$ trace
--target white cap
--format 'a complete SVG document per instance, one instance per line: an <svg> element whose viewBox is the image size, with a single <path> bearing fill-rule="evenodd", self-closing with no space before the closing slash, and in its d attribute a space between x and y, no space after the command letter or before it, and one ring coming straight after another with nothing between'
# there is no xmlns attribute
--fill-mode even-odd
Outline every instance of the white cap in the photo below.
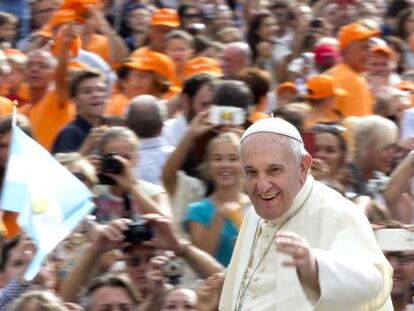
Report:
<svg viewBox="0 0 414 311"><path fill-rule="evenodd" d="M296 140L303 144L302 138L298 130L290 123L280 118L265 118L257 121L250 126L243 134L241 139L242 143L244 139L249 136L256 133L272 133L287 136Z"/></svg>

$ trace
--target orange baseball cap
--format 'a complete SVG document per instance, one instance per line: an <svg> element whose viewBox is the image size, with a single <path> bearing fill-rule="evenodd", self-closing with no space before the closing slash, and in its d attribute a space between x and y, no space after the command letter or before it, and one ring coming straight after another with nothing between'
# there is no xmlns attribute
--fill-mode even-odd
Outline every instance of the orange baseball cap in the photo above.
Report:
<svg viewBox="0 0 414 311"><path fill-rule="evenodd" d="M80 17L88 12L88 5L95 5L99 7L103 6L102 0L64 0L60 7L60 9L67 9L74 10Z"/></svg>
<svg viewBox="0 0 414 311"><path fill-rule="evenodd" d="M63 10L58 10L53 14L51 18L48 22L47 25L48 25L52 28L53 28L62 24L73 22L85 23L85 19L79 16L75 10L69 9L61 9Z"/></svg>
<svg viewBox="0 0 414 311"><path fill-rule="evenodd" d="M173 83L176 79L175 72L175 66L172 60L167 56L163 54L155 52L150 51L146 51L141 53L138 57L131 58L124 63L124 65L130 68L139 70L148 71L152 71L158 74L162 77Z"/></svg>
<svg viewBox="0 0 414 311"><path fill-rule="evenodd" d="M218 77L222 76L222 71L219 63L215 60L211 58L205 57L195 57L186 62L184 69L184 79L186 79L194 75L201 73L207 73L212 75Z"/></svg>
<svg viewBox="0 0 414 311"><path fill-rule="evenodd" d="M385 45L384 45L376 44L378 45L374 45L371 49L371 53L372 52L385 55L387 58L391 60L395 58L395 54L393 50L392 49Z"/></svg>
<svg viewBox="0 0 414 311"><path fill-rule="evenodd" d="M298 92L298 91L295 84L292 82L285 82L280 84L279 84L276 90L277 94L279 94L284 91L291 91L293 93L297 94Z"/></svg>
<svg viewBox="0 0 414 311"><path fill-rule="evenodd" d="M338 39L340 44L340 48L341 50L348 46L351 43L355 41L368 39L373 36L377 36L381 33L378 31L372 30L361 24L357 23L352 23L341 27L341 28L339 32Z"/></svg>
<svg viewBox="0 0 414 311"><path fill-rule="evenodd" d="M308 93L305 97L312 99L322 99L327 98L333 96L341 96L349 94L343 89L335 87L334 79L330 75L316 75L308 79L307 84L307 89Z"/></svg>
<svg viewBox="0 0 414 311"><path fill-rule="evenodd" d="M173 10L174 9L162 8L164 9L159 9L153 12L150 25L153 26L166 26L170 27L175 28L180 26L180 22L179 17L177 11Z"/></svg>

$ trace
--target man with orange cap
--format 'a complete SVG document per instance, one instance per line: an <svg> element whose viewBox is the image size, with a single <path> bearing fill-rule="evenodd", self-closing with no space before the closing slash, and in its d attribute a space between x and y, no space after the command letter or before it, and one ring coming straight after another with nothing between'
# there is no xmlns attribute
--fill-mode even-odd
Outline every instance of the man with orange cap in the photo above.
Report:
<svg viewBox="0 0 414 311"><path fill-rule="evenodd" d="M180 23L178 13L172 9L164 8L157 10L152 14L148 36L150 41L148 46L136 50L132 52L131 57L137 57L140 53L144 51L149 50L160 53L164 53L166 46L166 37L168 33L180 26Z"/></svg>
<svg viewBox="0 0 414 311"><path fill-rule="evenodd" d="M335 110L335 103L338 97L344 96L348 95L346 91L340 88L335 87L334 79L331 76L322 74L311 77L307 82L307 90L308 94L306 96L311 108L305 121L305 127L310 128L315 124L321 122L337 121L342 117L339 111Z"/></svg>
<svg viewBox="0 0 414 311"><path fill-rule="evenodd" d="M363 116L372 114L373 108L373 102L371 94L369 90L367 82L361 74L367 70L367 65L370 55L370 45L369 38L379 35L379 32L370 29L358 23L351 23L341 28L339 34L340 49L343 61L326 72L333 77L337 86L346 90L348 94L338 99L336 104L336 108L344 117L351 116Z"/></svg>
<svg viewBox="0 0 414 311"><path fill-rule="evenodd" d="M106 113L108 115L125 116L126 110L131 99L136 96L143 95L152 95L158 98L168 99L174 95L179 91L173 86L176 80L174 64L170 58L164 54L153 52L148 50L140 53L138 57L128 59L118 70L118 81L120 93L114 95L108 106Z"/></svg>

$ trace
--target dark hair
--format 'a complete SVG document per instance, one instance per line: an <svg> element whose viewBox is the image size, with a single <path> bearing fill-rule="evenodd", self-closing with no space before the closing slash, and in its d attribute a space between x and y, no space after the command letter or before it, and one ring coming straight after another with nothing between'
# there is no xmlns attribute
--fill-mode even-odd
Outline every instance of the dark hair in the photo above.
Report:
<svg viewBox="0 0 414 311"><path fill-rule="evenodd" d="M184 4L180 4L180 5L178 8L177 12L179 16L181 22L181 24L184 17L185 19L185 14L188 9L196 9L199 11L200 15L200 17L202 16L202 12L197 4L187 3L182 3Z"/></svg>
<svg viewBox="0 0 414 311"><path fill-rule="evenodd" d="M17 114L16 119L16 125L27 135L31 137L33 137L33 135L31 127L28 119L23 115ZM3 117L0 121L0 135L3 135L8 133L11 132L12 128L13 119L12 115L10 115Z"/></svg>
<svg viewBox="0 0 414 311"><path fill-rule="evenodd" d="M17 26L18 22L18 20L16 16L12 14L5 12L1 12L0 10L0 26L6 25L8 24L12 24L16 26Z"/></svg>
<svg viewBox="0 0 414 311"><path fill-rule="evenodd" d="M17 236L13 238L5 241L1 248L0 259L0 271L3 272L4 272L5 268L10 257L10 254L13 249L18 245L21 240L21 236Z"/></svg>
<svg viewBox="0 0 414 311"><path fill-rule="evenodd" d="M255 67L252 67L243 69L238 75L237 79L245 82L250 89L253 95L254 104L258 104L260 99L266 96L270 89L271 82L271 78L269 74L265 71Z"/></svg>
<svg viewBox="0 0 414 311"><path fill-rule="evenodd" d="M191 101L196 95L201 88L206 84L212 87L214 86L214 82L216 81L216 78L209 74L205 73L201 73L192 76L186 80L184 82L182 90L182 94L184 94L188 96Z"/></svg>
<svg viewBox="0 0 414 311"><path fill-rule="evenodd" d="M155 85L159 90L162 94L166 93L169 89L171 85L170 81L169 81L165 78L161 76L157 73L153 71L149 71L153 76ZM118 82L120 81L118 80L124 80L127 78L131 71L136 70L129 67L124 64L125 65L122 65L118 68L116 74L117 72Z"/></svg>
<svg viewBox="0 0 414 311"><path fill-rule="evenodd" d="M393 0L389 5L386 13L386 17L390 17L392 18L398 15L399 15L400 12L410 7L409 3L405 0Z"/></svg>
<svg viewBox="0 0 414 311"><path fill-rule="evenodd" d="M223 106L230 106L242 108L246 111L248 111L249 106L253 104L253 97L252 93L248 87L245 83L241 81L231 80L227 80L221 82L217 85L213 94L212 101L212 105Z"/></svg>
<svg viewBox="0 0 414 311"><path fill-rule="evenodd" d="M198 35L194 36L194 44L195 54L197 54L202 52L213 46L213 41L207 37L203 35Z"/></svg>
<svg viewBox="0 0 414 311"><path fill-rule="evenodd" d="M297 130L301 133L303 132L304 124L304 119L303 117L298 111L290 109L289 105L285 105L287 106L278 107L273 113L273 117L278 117L283 119L294 125Z"/></svg>
<svg viewBox="0 0 414 311"><path fill-rule="evenodd" d="M105 79L102 74L98 71L93 69L87 69L79 71L75 74L70 83L69 89L70 95L71 99L72 98L76 97L78 90L79 85L86 80L94 78L99 78L105 81Z"/></svg>
<svg viewBox="0 0 414 311"><path fill-rule="evenodd" d="M405 70L403 54L404 55L403 45L403 41L399 38L395 36L386 36L383 38L392 50L401 55L399 62L397 65L397 73L402 74Z"/></svg>
<svg viewBox="0 0 414 311"><path fill-rule="evenodd" d="M253 55L253 61L254 63L256 59L258 55L256 48L256 47L260 41L262 41L258 32L262 24L265 19L273 16L271 13L266 11L267 12L262 12L254 16L252 20L251 21L248 32L246 36L247 38L247 42L249 45Z"/></svg>
<svg viewBox="0 0 414 311"><path fill-rule="evenodd" d="M414 12L412 9L405 9L398 14L396 24L395 31L395 35L404 40L406 40L410 34L406 32L404 28L406 22Z"/></svg>
<svg viewBox="0 0 414 311"><path fill-rule="evenodd" d="M119 275L107 275L100 277L96 278L91 282L86 291L85 295L87 303L87 309L91 308L90 302L90 298L93 293L97 290L103 287L115 287L124 289L128 295L135 305L139 305L139 299L136 291L130 279Z"/></svg>

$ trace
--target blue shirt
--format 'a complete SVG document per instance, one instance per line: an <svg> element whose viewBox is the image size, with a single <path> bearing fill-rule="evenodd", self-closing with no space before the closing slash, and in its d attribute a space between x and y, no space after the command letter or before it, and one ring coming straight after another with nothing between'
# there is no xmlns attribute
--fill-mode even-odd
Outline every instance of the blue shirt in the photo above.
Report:
<svg viewBox="0 0 414 311"><path fill-rule="evenodd" d="M229 219L225 218L223 225L221 229L220 239L214 256L222 265L226 267L229 265L236 239L238 234L238 230L236 226ZM185 231L188 232L188 228L187 224L190 220L198 223L208 228L212 222L214 218L216 213L216 209L212 202L208 199L203 200L198 202L191 203L187 208L185 216L183 222Z"/></svg>
<svg viewBox="0 0 414 311"><path fill-rule="evenodd" d="M80 147L88 135L93 125L91 124L83 118L78 115L75 120L70 123L61 130L55 140L52 149L52 154L63 152L70 152L77 151Z"/></svg>

